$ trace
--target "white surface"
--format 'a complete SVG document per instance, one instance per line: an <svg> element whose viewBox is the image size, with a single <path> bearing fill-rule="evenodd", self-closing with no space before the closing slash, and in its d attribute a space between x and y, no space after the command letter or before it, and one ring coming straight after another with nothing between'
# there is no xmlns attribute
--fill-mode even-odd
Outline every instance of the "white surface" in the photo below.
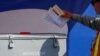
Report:
<svg viewBox="0 0 100 56"><path fill-rule="evenodd" d="M22 10L17 10L2 12L0 12L0 33L14 33L25 32L40 33L66 33L67 35L68 28L67 30L67 25L66 25L62 28L60 28L44 19L46 16L47 11L46 10L32 9L24 9ZM52 44L53 42L51 38L51 40L49 39L50 40L46 39L34 39L32 40L13 40L14 48L10 50L9 51L8 46L9 40L0 40L0 56L43 56L42 54L40 54L43 50L44 55L45 56L63 56L65 54L66 50L66 39L58 39L59 43L59 48L53 48L53 44ZM7 34L6 37L8 36ZM67 37L66 35L65 38Z"/></svg>
<svg viewBox="0 0 100 56"><path fill-rule="evenodd" d="M14 10L10 11L0 12L0 33L14 33L25 32L40 33L67 33L68 29L67 30L67 25L66 25L62 28L57 27L57 26L52 23L47 21L47 20L44 19L46 16L47 11L46 10L34 9L24 9L20 10Z"/></svg>
<svg viewBox="0 0 100 56"><path fill-rule="evenodd" d="M10 50L8 48L8 41L6 40L0 40L0 56L52 56L50 55L55 56L55 55L58 56L63 56L66 51L66 39L61 39L57 40L59 41L59 48L53 48L53 43L52 39L47 41L47 39L41 39L43 40L39 39L37 40L13 40L14 47ZM43 53L45 54L40 54Z"/></svg>

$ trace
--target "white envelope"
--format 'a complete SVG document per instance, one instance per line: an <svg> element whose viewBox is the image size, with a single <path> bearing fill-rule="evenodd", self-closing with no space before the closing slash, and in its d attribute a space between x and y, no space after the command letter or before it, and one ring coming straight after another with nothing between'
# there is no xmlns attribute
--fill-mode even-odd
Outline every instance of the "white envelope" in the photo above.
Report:
<svg viewBox="0 0 100 56"><path fill-rule="evenodd" d="M46 19L50 22L56 25L61 28L65 25L68 20L66 20L63 18L57 15L52 9L53 8L50 8L47 13L47 15Z"/></svg>

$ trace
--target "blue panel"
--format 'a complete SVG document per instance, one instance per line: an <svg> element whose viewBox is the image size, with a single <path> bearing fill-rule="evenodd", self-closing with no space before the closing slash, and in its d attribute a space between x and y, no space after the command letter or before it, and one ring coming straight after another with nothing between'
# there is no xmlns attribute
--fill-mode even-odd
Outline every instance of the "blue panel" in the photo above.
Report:
<svg viewBox="0 0 100 56"><path fill-rule="evenodd" d="M86 3L84 0L0 0L0 11L12 10L19 9L23 9L27 8L25 9L30 8L35 8L44 9L48 9L49 7L55 5L53 4L57 4L63 9L68 10L75 13L80 13L80 14L84 11L91 0L87 0L89 1L86 0ZM81 9L81 10L80 11L80 9Z"/></svg>
<svg viewBox="0 0 100 56"><path fill-rule="evenodd" d="M92 44L95 38L97 33L96 30L94 30L77 22L71 31L69 35L69 41L68 52L68 56L90 56L90 52L91 50ZM96 14L94 10L94 9L91 4L90 4L86 11L85 11L84 15L93 16L97 15Z"/></svg>

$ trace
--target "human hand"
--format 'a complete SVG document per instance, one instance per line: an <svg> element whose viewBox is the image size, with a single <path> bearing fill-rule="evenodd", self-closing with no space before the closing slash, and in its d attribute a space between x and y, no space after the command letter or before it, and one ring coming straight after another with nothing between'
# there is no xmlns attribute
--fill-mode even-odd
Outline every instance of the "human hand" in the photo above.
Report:
<svg viewBox="0 0 100 56"><path fill-rule="evenodd" d="M68 11L66 11L62 10L64 11L64 15L60 16L63 17L65 19L70 19L72 17L72 13Z"/></svg>
<svg viewBox="0 0 100 56"><path fill-rule="evenodd" d="M59 16L65 19L70 19L72 17L72 13L71 13L68 11L63 10L60 8L58 7L60 6L54 5L52 8L53 12Z"/></svg>

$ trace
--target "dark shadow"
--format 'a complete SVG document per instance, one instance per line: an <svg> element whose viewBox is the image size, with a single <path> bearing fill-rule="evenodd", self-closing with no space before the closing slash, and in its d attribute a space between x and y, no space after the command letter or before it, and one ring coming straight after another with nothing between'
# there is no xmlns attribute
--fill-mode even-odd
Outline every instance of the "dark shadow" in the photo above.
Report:
<svg viewBox="0 0 100 56"><path fill-rule="evenodd" d="M66 52L65 54L62 56L66 56Z"/></svg>
<svg viewBox="0 0 100 56"><path fill-rule="evenodd" d="M40 51L40 53L41 51L40 56L58 56L59 54L58 55L59 50L59 46L58 47L54 47L54 43L53 39L47 39L42 46ZM59 45L59 43L57 44Z"/></svg>

